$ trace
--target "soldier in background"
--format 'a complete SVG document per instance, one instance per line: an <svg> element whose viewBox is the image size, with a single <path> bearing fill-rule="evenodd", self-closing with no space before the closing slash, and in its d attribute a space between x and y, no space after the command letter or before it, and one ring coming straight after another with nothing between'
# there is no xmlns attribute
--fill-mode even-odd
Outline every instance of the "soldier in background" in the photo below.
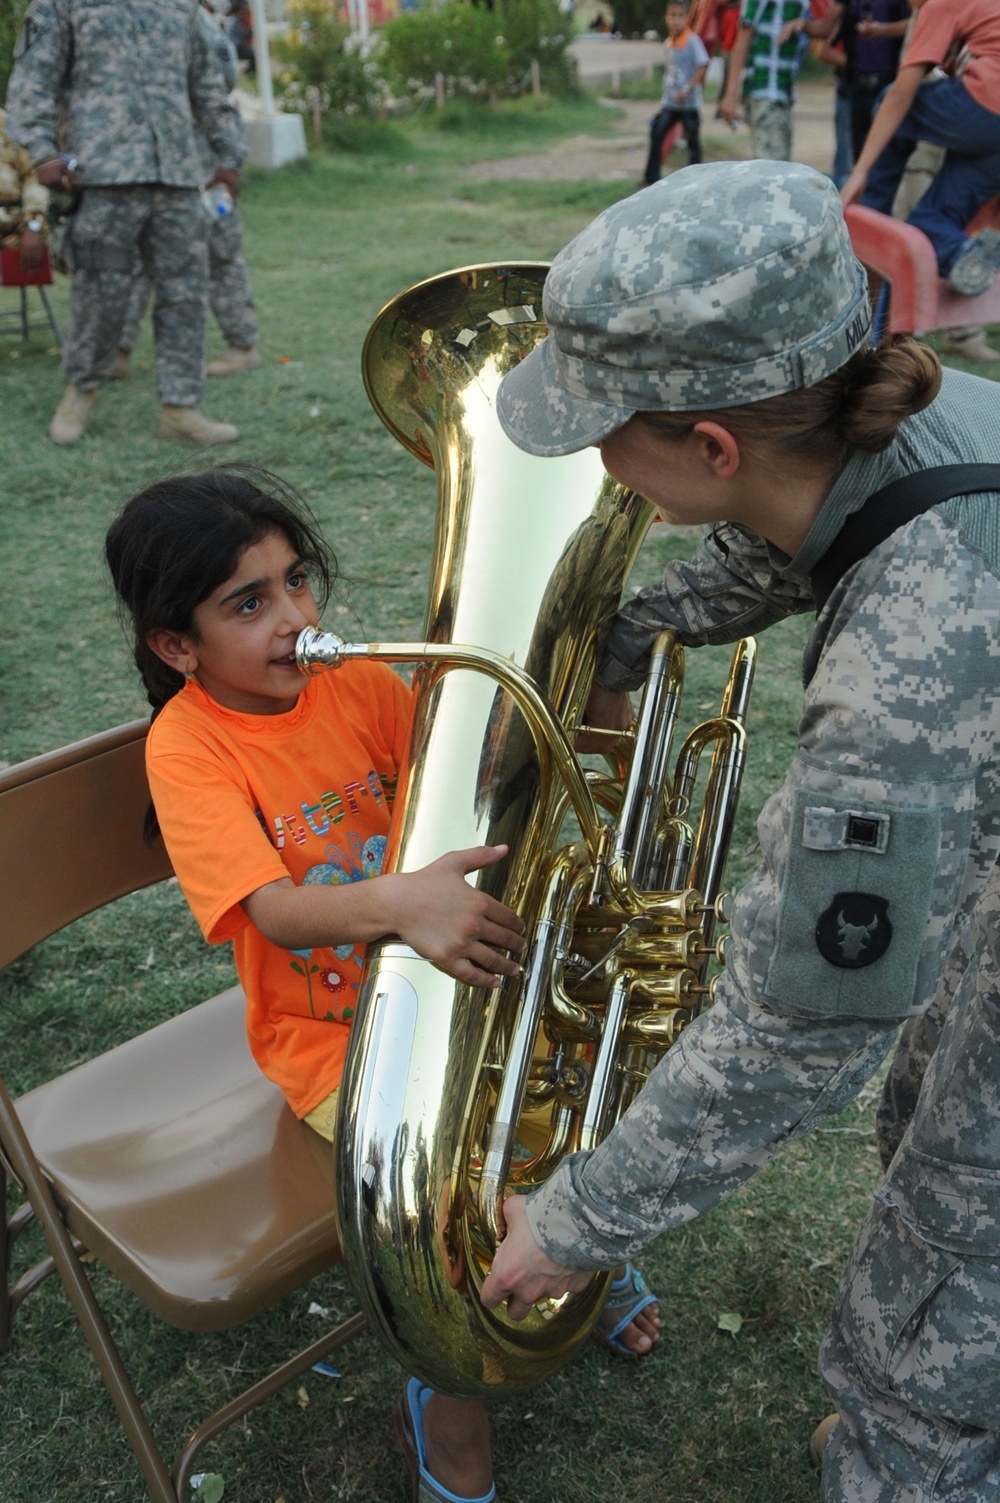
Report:
<svg viewBox="0 0 1000 1503"><path fill-rule="evenodd" d="M30 273L40 269L47 237L46 213L49 199L48 190L39 183L27 153L12 141L7 131L5 111L0 110L0 247L18 249L23 270Z"/></svg>
<svg viewBox="0 0 1000 1503"><path fill-rule="evenodd" d="M239 434L233 426L208 420L199 410L203 392L208 273L206 219L200 196L203 180L194 122L202 127L219 163L212 175L236 200L244 151L239 123L199 24L197 0L114 0L97 6L78 0L32 0L18 41L8 93L8 129L29 153L41 184L68 192L78 185L84 190L66 241L72 272L70 323L63 364L69 384L49 427L53 442L66 445L80 440L98 391L111 374L129 294L137 249L157 285L154 315L158 391L162 405L159 434L207 445L233 441ZM59 154L56 133L61 109L65 112L67 157Z"/></svg>
<svg viewBox="0 0 1000 1503"><path fill-rule="evenodd" d="M1000 489L944 501L910 520L854 564L819 602L815 572L847 520L887 483L960 462L1000 464L1000 387L939 365L931 350L906 337L871 347L867 277L853 254L833 184L804 166L759 162L713 164L676 175L606 211L555 259L544 288L548 338L505 377L496 406L507 435L530 453L559 456L596 443L611 476L650 498L665 521L708 525L697 551L627 605L603 632L585 724L624 730L657 633L671 627L685 645L730 641L793 613L820 609L804 662L806 689L792 767L757 822L762 861L737 898L716 1002L680 1034L626 1115L597 1150L569 1156L537 1192L505 1202L506 1230L482 1296L520 1318L533 1301L583 1286L586 1270L627 1259L657 1234L695 1218L751 1178L776 1150L846 1104L885 1057L901 1021L952 999L912 1120L853 1245L819 1363L839 1416L817 1433L825 1503L997 1503L1000 1489L1000 689L995 627L1000 614Z"/></svg>
<svg viewBox="0 0 1000 1503"><path fill-rule="evenodd" d="M235 203L208 206L209 304L227 343L223 353L208 363L205 373L212 378L244 373L261 365L258 349L259 327L253 299L248 267L242 253L244 230L242 215ZM112 372L114 379L127 379L131 352L136 344L139 327L149 300L151 284L140 256L136 263L129 303ZM218 63L227 90L231 93L240 74L234 44L212 17L209 0L202 0L199 17L208 47ZM218 163L203 132L198 132L197 141L206 184Z"/></svg>

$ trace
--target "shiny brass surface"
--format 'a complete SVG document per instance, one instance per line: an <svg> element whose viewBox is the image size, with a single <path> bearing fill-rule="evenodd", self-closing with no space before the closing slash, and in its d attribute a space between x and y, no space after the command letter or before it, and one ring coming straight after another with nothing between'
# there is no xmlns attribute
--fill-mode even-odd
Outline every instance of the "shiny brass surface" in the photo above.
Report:
<svg viewBox="0 0 1000 1503"><path fill-rule="evenodd" d="M478 875L479 885L521 912L530 938L522 975L493 994L458 985L397 941L370 947L342 1088L338 1148L338 1215L346 1265L371 1326L406 1370L448 1393L487 1397L536 1383L562 1364L588 1332L603 1303L607 1278L599 1274L584 1292L537 1308L523 1324L483 1309L477 1296L501 1231L504 1195L543 1182L566 1153L598 1143L702 1001L728 830L690 829L688 805L703 755L712 756L706 784L716 817L730 825L745 740L742 728L753 655L741 657L712 730L692 741L678 774L668 770L683 676L682 655L668 633L659 641L632 746L610 746L610 775L584 772L572 748L593 674L596 634L614 610L652 511L648 504L609 480L594 449L560 460L538 460L513 448L495 418L494 397L501 378L545 333L539 316L545 267L511 265L468 268L422 282L389 304L370 329L363 358L364 381L375 409L400 442L437 472L440 508L423 642L355 645L310 629L299 638L299 666L313 672L361 655L418 663L410 754L397 791L386 869L416 870L449 849L504 842L508 858ZM698 861L710 890L695 890L686 869ZM654 890L668 864L677 877L670 892Z"/></svg>

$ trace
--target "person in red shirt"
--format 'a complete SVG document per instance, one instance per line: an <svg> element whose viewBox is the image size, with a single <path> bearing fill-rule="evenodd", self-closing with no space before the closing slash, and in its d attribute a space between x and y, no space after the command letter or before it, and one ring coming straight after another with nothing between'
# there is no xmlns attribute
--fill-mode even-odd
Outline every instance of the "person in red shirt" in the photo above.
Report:
<svg viewBox="0 0 1000 1503"><path fill-rule="evenodd" d="M907 161L919 141L929 141L947 148L941 169L910 215L908 221L924 231L934 246L940 272L961 295L976 295L987 290L1000 270L1000 234L990 228L971 238L965 229L978 210L1000 191L1000 5L996 0L909 0L918 17L907 44L896 79L882 97L863 148L840 196L846 205L855 201L888 214Z"/></svg>

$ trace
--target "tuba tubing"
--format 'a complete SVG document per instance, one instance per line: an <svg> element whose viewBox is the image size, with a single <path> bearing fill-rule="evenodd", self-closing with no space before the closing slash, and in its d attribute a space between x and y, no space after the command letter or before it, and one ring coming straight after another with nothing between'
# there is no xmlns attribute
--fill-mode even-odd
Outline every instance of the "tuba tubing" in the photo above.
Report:
<svg viewBox="0 0 1000 1503"><path fill-rule="evenodd" d="M596 1274L583 1292L538 1305L523 1323L482 1307L478 1294L501 1233L504 1195L542 1182L566 1153L598 1143L627 1105L654 1061L697 1008L712 947L704 937L716 909L679 871L678 849L711 846L713 870L729 831L692 834L668 770L683 676L681 650L661 638L624 781L584 770L572 748L592 678L598 632L614 611L651 515L649 504L611 481L593 449L558 460L529 457L506 440L493 403L502 376L545 335L539 315L545 266L470 267L421 282L387 305L370 329L362 361L367 393L390 433L438 475L437 529L423 642L354 644L309 628L299 639L302 670L320 671L361 656L417 662L409 754L400 770L385 870L418 870L450 848L507 843L506 859L476 875L476 883L521 913L529 936L524 973L493 992L461 985L392 937L369 947L342 1085L337 1140L337 1216L346 1268L368 1322L402 1367L444 1393L484 1399L533 1385L562 1365L587 1335L603 1305L609 1275ZM730 820L742 765L742 687L685 764L692 779L709 743L714 806ZM672 862L680 877L673 892L651 892L651 872Z"/></svg>

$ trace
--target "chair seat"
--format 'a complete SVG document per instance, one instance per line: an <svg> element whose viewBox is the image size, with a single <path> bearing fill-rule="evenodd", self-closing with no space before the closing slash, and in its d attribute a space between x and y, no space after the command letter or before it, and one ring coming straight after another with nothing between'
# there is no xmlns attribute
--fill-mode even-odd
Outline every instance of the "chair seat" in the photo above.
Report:
<svg viewBox="0 0 1000 1503"><path fill-rule="evenodd" d="M53 280L50 255L47 247L43 249L41 264L34 270L28 271L23 267L19 250L15 247L0 248L0 285L11 287L44 286L51 285Z"/></svg>
<svg viewBox="0 0 1000 1503"><path fill-rule="evenodd" d="M244 995L238 986L158 1026L18 1099L17 1111L72 1233L168 1323L187 1330L219 1330L247 1319L340 1258L334 1220L331 1148L295 1117L277 1087L262 1077L245 1040Z"/></svg>

